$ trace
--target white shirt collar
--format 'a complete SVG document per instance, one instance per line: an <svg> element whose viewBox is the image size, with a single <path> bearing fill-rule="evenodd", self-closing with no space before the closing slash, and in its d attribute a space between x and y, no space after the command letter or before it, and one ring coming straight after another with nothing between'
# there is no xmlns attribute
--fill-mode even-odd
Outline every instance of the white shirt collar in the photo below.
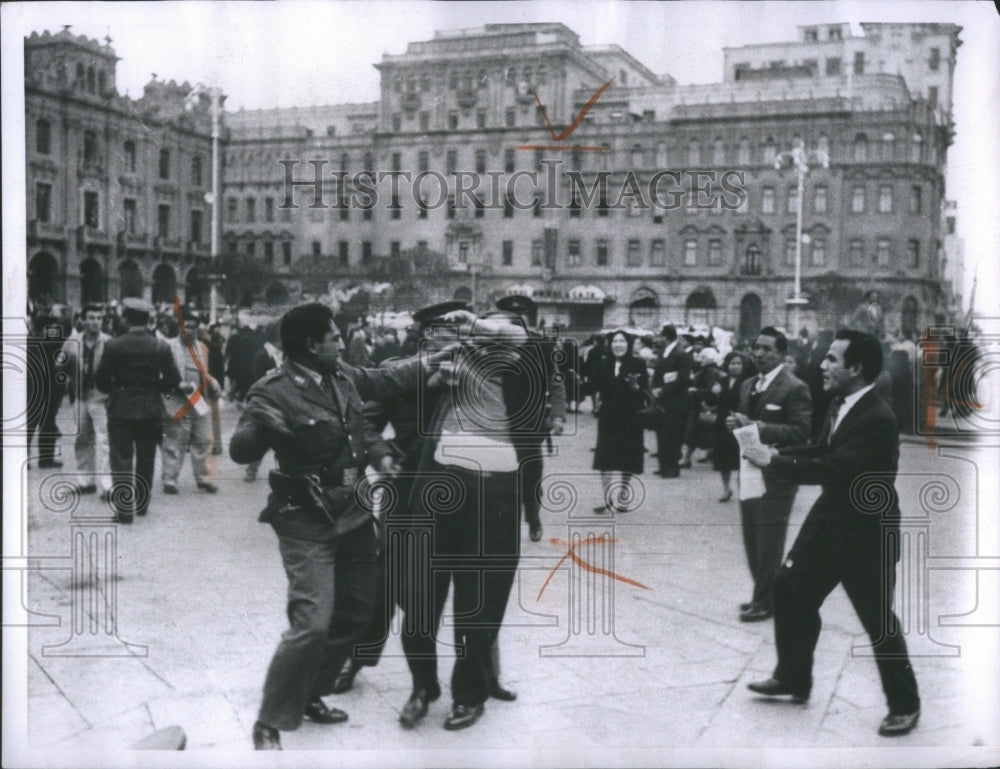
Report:
<svg viewBox="0 0 1000 769"><path fill-rule="evenodd" d="M766 374L760 374L756 387L756 392L764 392L770 385L783 368L783 364L778 364L776 367Z"/></svg>
<svg viewBox="0 0 1000 769"><path fill-rule="evenodd" d="M866 394L874 388L875 382L864 387L851 395L845 396L837 415L832 431L835 431L845 416L858 401Z"/></svg>

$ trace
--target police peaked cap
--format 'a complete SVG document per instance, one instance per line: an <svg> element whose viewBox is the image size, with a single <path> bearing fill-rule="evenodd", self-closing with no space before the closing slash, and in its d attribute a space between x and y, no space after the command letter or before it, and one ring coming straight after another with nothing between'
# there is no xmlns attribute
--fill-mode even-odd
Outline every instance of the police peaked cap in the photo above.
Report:
<svg viewBox="0 0 1000 769"><path fill-rule="evenodd" d="M423 326L449 313L460 310L471 311L470 305L466 302L458 300L451 300L430 305L422 308L413 313L413 321L419 325Z"/></svg>
<svg viewBox="0 0 1000 769"><path fill-rule="evenodd" d="M128 297L122 300L121 305L124 316L127 321L137 323L144 323L148 322L150 317L155 313L155 309L153 305L139 298L132 297Z"/></svg>
<svg viewBox="0 0 1000 769"><path fill-rule="evenodd" d="M521 295L509 295L500 298L495 302L497 309L522 315L530 315L537 310L537 304L534 300L527 296Z"/></svg>

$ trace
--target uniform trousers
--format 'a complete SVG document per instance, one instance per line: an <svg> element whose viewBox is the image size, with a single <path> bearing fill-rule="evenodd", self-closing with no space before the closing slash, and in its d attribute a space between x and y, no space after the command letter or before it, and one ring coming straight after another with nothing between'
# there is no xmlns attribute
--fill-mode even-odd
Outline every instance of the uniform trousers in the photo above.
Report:
<svg viewBox="0 0 1000 769"><path fill-rule="evenodd" d="M541 449L541 442L526 445L526 448L531 452L529 456L521 461L519 475L519 489L521 504L523 505L525 522L529 524L539 524L542 492L542 482L544 467L543 455Z"/></svg>
<svg viewBox="0 0 1000 769"><path fill-rule="evenodd" d="M176 485L185 454L190 453L194 478L198 483L207 482L209 478L207 459L212 442L210 414L199 414L193 407L188 413L179 419L169 416L164 420L162 451L162 480L164 484Z"/></svg>
<svg viewBox="0 0 1000 769"><path fill-rule="evenodd" d="M330 541L322 542L279 536L279 546L288 582L287 613L290 627L283 635L268 668L258 720L276 730L296 730L301 724L306 704L314 697L328 693L337 674L368 626L375 603L378 571L377 540L373 524L366 523Z"/></svg>
<svg viewBox="0 0 1000 769"><path fill-rule="evenodd" d="M108 419L105 399L93 397L81 398L78 402L80 426L74 445L77 468L80 476L77 482L81 485L100 485L103 491L108 491L111 487L108 424Z"/></svg>
<svg viewBox="0 0 1000 769"><path fill-rule="evenodd" d="M871 652L875 659L890 712L897 715L914 713L920 706L919 693L898 618L892 610L897 558L888 546L880 551L878 532L843 532L842 522L831 521L804 546L795 545L786 562L779 571L775 587L775 634L778 657L774 678L794 689L807 693L811 690L813 657L821 626L819 610L826 597L838 584L842 584L872 644ZM857 547L856 542L864 537L874 541L867 547Z"/></svg>
<svg viewBox="0 0 1000 769"><path fill-rule="evenodd" d="M795 491L783 490L777 493L767 492L763 497L740 501L740 507L743 539L749 567L754 583L752 602L756 608L772 611L774 602L774 584L784 553L789 516L795 499Z"/></svg>
<svg viewBox="0 0 1000 769"><path fill-rule="evenodd" d="M482 473L436 465L432 471L442 477L451 476L460 484L459 494L453 498L454 504L443 504L435 511L431 557L417 567L424 571L419 583L432 586L412 608L414 634L403 633L404 648L432 644L433 635L422 631L436 626L450 583L453 587L453 624L456 659L451 681L452 699L457 704L478 705L488 698L492 679L496 676L491 653L502 623L517 568L519 545L518 476L516 472ZM419 673L413 677L432 691L436 681L436 658L418 661Z"/></svg>
<svg viewBox="0 0 1000 769"><path fill-rule="evenodd" d="M117 513L124 515L133 514L143 515L147 510L151 495L154 471L156 446L160 439L162 426L160 419L131 420L108 416L108 432L111 469L115 487L112 496Z"/></svg>

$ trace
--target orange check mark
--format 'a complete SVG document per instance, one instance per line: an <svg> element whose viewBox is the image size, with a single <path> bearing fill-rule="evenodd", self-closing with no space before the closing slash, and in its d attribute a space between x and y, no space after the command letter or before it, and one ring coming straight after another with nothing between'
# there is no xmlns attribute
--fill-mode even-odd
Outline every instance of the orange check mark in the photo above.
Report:
<svg viewBox="0 0 1000 769"><path fill-rule="evenodd" d="M536 91L535 97L552 139L557 142L561 142L570 136L582 123L586 116L615 78L613 77L601 86L587 102L575 117L570 125L561 133L557 133L550 122L547 112Z"/></svg>

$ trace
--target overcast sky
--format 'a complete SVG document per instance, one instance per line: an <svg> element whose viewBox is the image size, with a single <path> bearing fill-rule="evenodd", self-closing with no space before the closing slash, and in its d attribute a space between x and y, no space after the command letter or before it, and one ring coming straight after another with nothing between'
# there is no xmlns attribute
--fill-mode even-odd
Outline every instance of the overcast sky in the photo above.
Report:
<svg viewBox="0 0 1000 769"><path fill-rule="evenodd" d="M675 2L529 2L481 3L360 2L3 3L4 67L19 59L18 40L33 31L56 31L71 23L73 32L103 39L108 34L120 59L117 80L119 91L138 97L154 71L162 79L198 81L224 88L229 110L378 100L380 75L373 65L386 53L403 54L408 42L430 39L436 30L478 26L493 22L563 22L577 33L584 45L619 44L656 73L668 73L681 84L718 82L722 78L722 47L797 39L797 25L849 21L856 27L860 21L949 22L962 25L955 93L956 144L948 152L947 196L959 202L959 234L966 239L967 285L978 262L981 275L976 308L1000 315L996 281L1000 239L996 181L1000 173L1000 24L992 2L847 2L803 3ZM5 92L4 114L11 102Z"/></svg>

